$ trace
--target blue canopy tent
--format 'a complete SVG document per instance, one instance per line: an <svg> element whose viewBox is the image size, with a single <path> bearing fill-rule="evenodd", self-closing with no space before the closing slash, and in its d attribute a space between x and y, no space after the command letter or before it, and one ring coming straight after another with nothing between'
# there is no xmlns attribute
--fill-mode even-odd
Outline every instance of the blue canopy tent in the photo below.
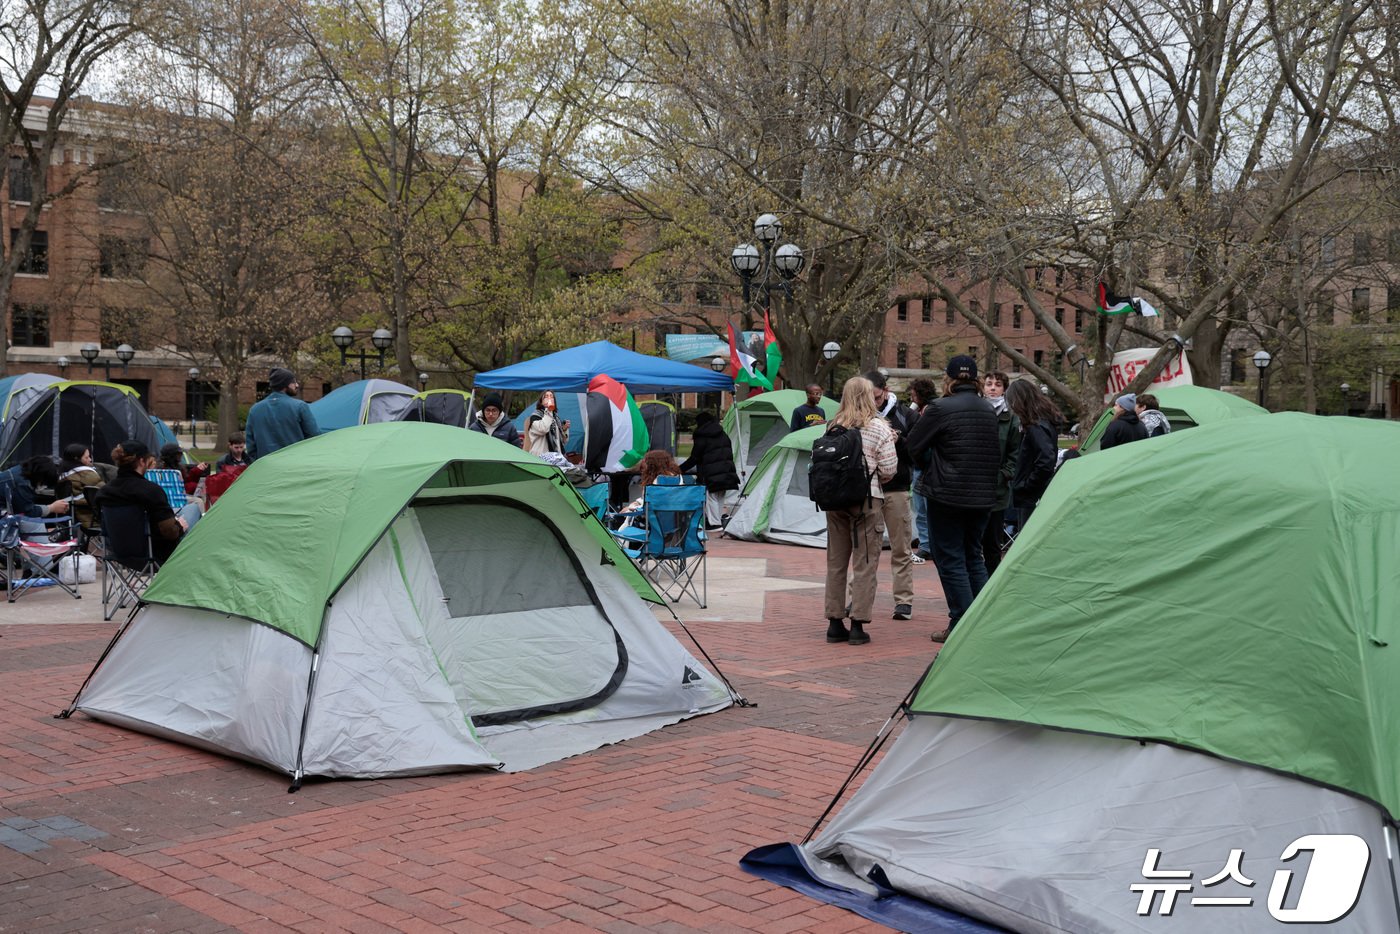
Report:
<svg viewBox="0 0 1400 934"><path fill-rule="evenodd" d="M555 396L559 419L570 421L572 426L579 426L579 430L571 430L569 439L565 446L565 453L582 453L584 449L586 417L583 408L586 393L556 392ZM511 421L524 438L525 424L530 414L535 411L535 405L531 403Z"/></svg>
<svg viewBox="0 0 1400 934"><path fill-rule="evenodd" d="M606 374L624 385L631 393L700 392L733 391L735 385L728 375L698 366L632 352L606 341L598 341L479 374L475 378L475 387L502 390L528 390L582 393L587 391L588 382L597 374Z"/></svg>

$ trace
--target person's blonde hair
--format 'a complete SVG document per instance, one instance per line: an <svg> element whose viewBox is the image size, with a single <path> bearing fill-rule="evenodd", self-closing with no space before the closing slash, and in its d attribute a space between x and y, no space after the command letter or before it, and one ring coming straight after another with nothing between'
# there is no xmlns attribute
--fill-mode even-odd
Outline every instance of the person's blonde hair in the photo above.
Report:
<svg viewBox="0 0 1400 934"><path fill-rule="evenodd" d="M863 428L877 415L873 384L866 378L859 376L850 377L844 384L840 405L831 422L846 428Z"/></svg>

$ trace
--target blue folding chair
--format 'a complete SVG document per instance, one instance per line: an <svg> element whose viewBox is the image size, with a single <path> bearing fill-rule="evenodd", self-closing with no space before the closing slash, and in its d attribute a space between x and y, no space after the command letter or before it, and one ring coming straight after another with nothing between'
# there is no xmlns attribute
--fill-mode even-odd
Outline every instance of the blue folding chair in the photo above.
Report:
<svg viewBox="0 0 1400 934"><path fill-rule="evenodd" d="M703 486L688 485L653 485L645 488L643 510L645 528L617 529L613 534L639 568L668 600L675 603L688 593L702 608L707 604L707 577L704 520L706 490Z"/></svg>
<svg viewBox="0 0 1400 934"><path fill-rule="evenodd" d="M603 482L584 488L576 488L583 501L601 522L608 511L609 483Z"/></svg>

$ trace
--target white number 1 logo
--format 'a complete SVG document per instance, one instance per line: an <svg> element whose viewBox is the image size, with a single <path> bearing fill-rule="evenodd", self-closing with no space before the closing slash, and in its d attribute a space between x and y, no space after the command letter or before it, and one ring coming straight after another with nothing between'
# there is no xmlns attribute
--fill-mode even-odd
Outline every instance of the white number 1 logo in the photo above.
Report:
<svg viewBox="0 0 1400 934"><path fill-rule="evenodd" d="M1288 846L1281 855L1282 862L1292 859L1302 852L1310 851L1313 855L1294 908L1282 907L1295 872L1285 869L1276 870L1269 892L1267 908L1274 919L1287 923L1326 923L1338 920L1347 914L1358 901L1370 858L1369 847L1360 836L1342 834L1314 834L1300 837Z"/></svg>

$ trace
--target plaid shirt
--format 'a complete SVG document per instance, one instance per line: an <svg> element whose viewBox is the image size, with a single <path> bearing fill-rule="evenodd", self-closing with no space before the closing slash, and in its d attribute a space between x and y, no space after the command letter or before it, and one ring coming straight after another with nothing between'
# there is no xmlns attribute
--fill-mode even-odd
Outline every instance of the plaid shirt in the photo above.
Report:
<svg viewBox="0 0 1400 934"><path fill-rule="evenodd" d="M180 471L169 469L152 469L146 471L145 478L157 484L163 490L172 509L177 511L188 502L183 477Z"/></svg>

